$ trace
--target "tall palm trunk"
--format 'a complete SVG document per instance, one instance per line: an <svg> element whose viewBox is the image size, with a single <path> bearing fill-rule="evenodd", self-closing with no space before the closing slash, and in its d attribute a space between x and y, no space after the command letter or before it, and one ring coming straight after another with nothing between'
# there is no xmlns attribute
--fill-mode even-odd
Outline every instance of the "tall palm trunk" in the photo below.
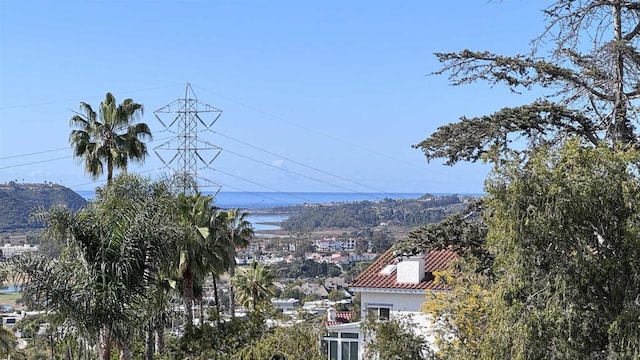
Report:
<svg viewBox="0 0 640 360"><path fill-rule="evenodd" d="M100 356L101 360L110 360L111 350L111 331L108 327L103 327L100 331Z"/></svg>
<svg viewBox="0 0 640 360"><path fill-rule="evenodd" d="M216 310L216 319L218 326L220 323L220 309L218 293L216 275L214 274L213 273L212 277L214 293L214 302Z"/></svg>
<svg viewBox="0 0 640 360"><path fill-rule="evenodd" d="M253 290L251 291L252 295L252 303L253 311L256 311L257 305L258 295L256 290Z"/></svg>
<svg viewBox="0 0 640 360"><path fill-rule="evenodd" d="M110 157L107 157L107 183L109 183L112 181L113 175L113 160L112 156L108 156ZM112 145L111 144L111 140L109 137L107 140L107 145L109 149Z"/></svg>
<svg viewBox="0 0 640 360"><path fill-rule="evenodd" d="M193 306L194 293L193 288L194 276L191 270L188 267L183 274L183 294L184 298L185 314L186 328L191 328L193 325Z"/></svg>
<svg viewBox="0 0 640 360"><path fill-rule="evenodd" d="M165 353L164 352L164 324L160 323L156 325L155 333L156 331L156 338L155 349L156 353L161 354Z"/></svg>
<svg viewBox="0 0 640 360"><path fill-rule="evenodd" d="M235 319L235 298L234 287L232 281L229 281L229 291L230 309L231 317ZM230 278L231 279L233 279L235 275L235 258L234 261L234 265L233 263L229 270Z"/></svg>
<svg viewBox="0 0 640 360"><path fill-rule="evenodd" d="M153 360L153 356L155 352L155 343L154 330L154 326L152 321L149 321L147 325L146 334L146 360Z"/></svg>

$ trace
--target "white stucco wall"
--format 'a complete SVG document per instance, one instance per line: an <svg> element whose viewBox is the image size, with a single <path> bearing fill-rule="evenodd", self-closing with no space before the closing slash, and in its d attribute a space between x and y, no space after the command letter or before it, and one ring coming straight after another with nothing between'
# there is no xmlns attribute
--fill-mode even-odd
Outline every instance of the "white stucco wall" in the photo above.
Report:
<svg viewBox="0 0 640 360"><path fill-rule="evenodd" d="M421 311L422 304L426 301L426 292L415 293L394 293L372 292L361 292L361 315L363 319L367 314L366 312L368 307L372 307L391 306L391 318L406 317L417 326L411 329L415 333L422 336L426 339L433 350L437 351L435 344L435 325L431 317Z"/></svg>
<svg viewBox="0 0 640 360"><path fill-rule="evenodd" d="M366 308L370 305L392 305L391 307L392 311L405 311L420 312L422 303L426 301L426 292L421 292L417 294L397 293L367 292L361 292L361 305L362 317L366 316Z"/></svg>

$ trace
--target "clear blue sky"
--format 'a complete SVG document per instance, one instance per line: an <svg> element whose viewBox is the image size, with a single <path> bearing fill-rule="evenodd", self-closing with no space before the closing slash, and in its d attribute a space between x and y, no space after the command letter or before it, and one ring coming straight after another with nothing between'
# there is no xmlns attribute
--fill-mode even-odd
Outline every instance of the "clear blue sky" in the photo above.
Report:
<svg viewBox="0 0 640 360"><path fill-rule="evenodd" d="M439 68L433 52L471 49L513 54L528 51L529 41L543 29L541 10L548 1L505 1L501 3L482 1L294 1L140 0L38 1L0 0L0 182L55 182L82 191L104 183L93 183L73 157L68 143L69 119L82 100L97 107L106 92L112 92L119 101L129 97L145 106L143 121L149 124L157 139L150 143L151 154L143 166L131 166L130 170L154 177L165 172L153 149L168 137L152 112L183 96L188 81L201 101L224 111L213 129L219 133L200 137L224 149L209 170L199 170L199 174L221 185L223 191L270 191L435 192L480 193L489 167L471 163L447 167L437 162L427 163L421 151L411 148L441 126L462 117L491 113L503 107L527 103L536 96L530 94L518 95L483 84L460 87L449 86L446 77L426 76Z"/></svg>

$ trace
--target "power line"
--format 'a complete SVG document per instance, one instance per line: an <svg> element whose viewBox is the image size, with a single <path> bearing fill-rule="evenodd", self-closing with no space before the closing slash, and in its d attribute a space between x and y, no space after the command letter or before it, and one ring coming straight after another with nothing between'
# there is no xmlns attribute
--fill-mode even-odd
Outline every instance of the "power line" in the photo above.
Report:
<svg viewBox="0 0 640 360"><path fill-rule="evenodd" d="M222 133L216 132L218 134L224 137L255 149L268 154L281 158L296 164L304 167L336 178L342 180L347 181L356 185L364 187L382 193L389 194L388 192L345 178L311 166L289 158L273 152L263 149L245 142L231 137ZM338 186L333 184L329 184L333 186ZM284 168L280 170L285 170Z"/></svg>
<svg viewBox="0 0 640 360"><path fill-rule="evenodd" d="M93 96L63 100L56 100L47 102L27 104L23 104L5 107L0 107L0 111L18 109L32 107L36 107L50 105L65 103L74 102L79 102L84 101L88 99L100 99L104 97L104 95L97 96ZM118 95L121 95L137 93L145 91L155 90L173 87L179 84L171 84L173 85L168 85L149 88L130 91L123 92L119 92Z"/></svg>
<svg viewBox="0 0 640 360"><path fill-rule="evenodd" d="M245 103L214 92L198 86L196 87L214 95L242 106L254 111L262 114L305 130L314 134L328 138L340 143L354 147L359 149L394 161L403 163L408 166L415 168L415 165L410 163L403 159L399 159L392 157L385 153L381 153L364 147L360 145L353 143L344 140L328 134L309 128L266 111Z"/></svg>
<svg viewBox="0 0 640 360"><path fill-rule="evenodd" d="M339 185L333 184L329 182L306 175L299 173L293 171L288 169L278 167L272 164L267 163L247 156L236 153L226 149L223 149L224 152L227 152L237 156L277 169L283 171L302 177L315 181L339 188L345 190L355 193L357 193L377 199L378 198L370 194L362 193Z"/></svg>
<svg viewBox="0 0 640 360"><path fill-rule="evenodd" d="M243 141L224 134L207 129L207 130L231 140L265 153L281 158L298 165L329 176L381 193L394 196L388 192L317 168L261 148ZM349 143L337 138L300 125L294 122L289 121L283 118L239 101L218 94L206 89L202 88L204 91L236 103L255 111L306 130L373 153L391 158L385 154L380 154L355 144ZM364 194L376 198L373 195L360 192L316 178L272 165L235 152L227 150L231 154L238 156L284 171L315 181L319 182L354 193ZM12 156L0 158L0 160L29 156L63 150L68 148L57 149ZM65 157L9 166L0 169L0 170L35 164L43 163L69 158ZM40 104L22 105L6 108L0 108L0 110L30 106L59 103L78 100L67 100L63 101L51 102ZM122 94L133 93L143 91L172 87L177 85L171 85L119 93ZM172 138L170 137L159 139L153 139L148 143L153 143ZM246 179L242 180L253 183L266 188L270 187ZM172 132L165 129L154 133ZM273 189L278 192L282 192L275 189ZM238 177L233 175L230 176Z"/></svg>
<svg viewBox="0 0 640 360"><path fill-rule="evenodd" d="M236 175L229 173L223 171L218 169L211 169L213 170L232 177L237 178L242 180L271 190L280 193L288 195L292 197L294 197L304 201L308 203L315 203L315 202L297 195L293 193L283 191L266 185L255 182L251 180L245 179Z"/></svg>
<svg viewBox="0 0 640 360"><path fill-rule="evenodd" d="M55 161L66 159L70 159L69 155L65 157L63 157L52 159L44 160L21 164L8 166L4 167L1 167L0 170L2 170L19 167L37 164Z"/></svg>
<svg viewBox="0 0 640 360"><path fill-rule="evenodd" d="M104 179L102 180L98 180L87 183L79 184L71 186L67 186L72 189L89 185L102 184L106 183L108 181ZM165 169L167 168L162 167L161 168L157 168L140 171L138 172L141 174Z"/></svg>
<svg viewBox="0 0 640 360"><path fill-rule="evenodd" d="M288 203L284 201L258 193L240 188L230 185L222 183L220 183L220 185L245 193L249 194L269 200L286 205L293 205L292 203ZM258 207L258 203L257 203L250 207ZM242 180L249 181L245 179L244 179ZM311 202L314 203L316 202Z"/></svg>
<svg viewBox="0 0 640 360"><path fill-rule="evenodd" d="M35 155L50 153L70 149L67 147L63 148L56 149L50 150L48 150L36 152L24 154L10 156L4 157L0 157L0 160L4 160L22 157L25 157Z"/></svg>

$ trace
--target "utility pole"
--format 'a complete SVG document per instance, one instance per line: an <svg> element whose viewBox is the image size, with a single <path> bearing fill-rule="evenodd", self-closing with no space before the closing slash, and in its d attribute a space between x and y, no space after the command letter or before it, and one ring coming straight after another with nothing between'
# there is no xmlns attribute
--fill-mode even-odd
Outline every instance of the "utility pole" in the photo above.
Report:
<svg viewBox="0 0 640 360"><path fill-rule="evenodd" d="M155 111L154 114L158 120L168 132L175 136L153 149L165 166L174 170L175 178L184 193L193 192L201 181L204 186L215 186L219 192L220 186L205 178L199 177L198 170L202 168L210 168L211 164L223 149L198 136L202 132L214 132L210 129L221 115L223 111L210 105L199 102L190 84L186 83L184 98L178 99Z"/></svg>

